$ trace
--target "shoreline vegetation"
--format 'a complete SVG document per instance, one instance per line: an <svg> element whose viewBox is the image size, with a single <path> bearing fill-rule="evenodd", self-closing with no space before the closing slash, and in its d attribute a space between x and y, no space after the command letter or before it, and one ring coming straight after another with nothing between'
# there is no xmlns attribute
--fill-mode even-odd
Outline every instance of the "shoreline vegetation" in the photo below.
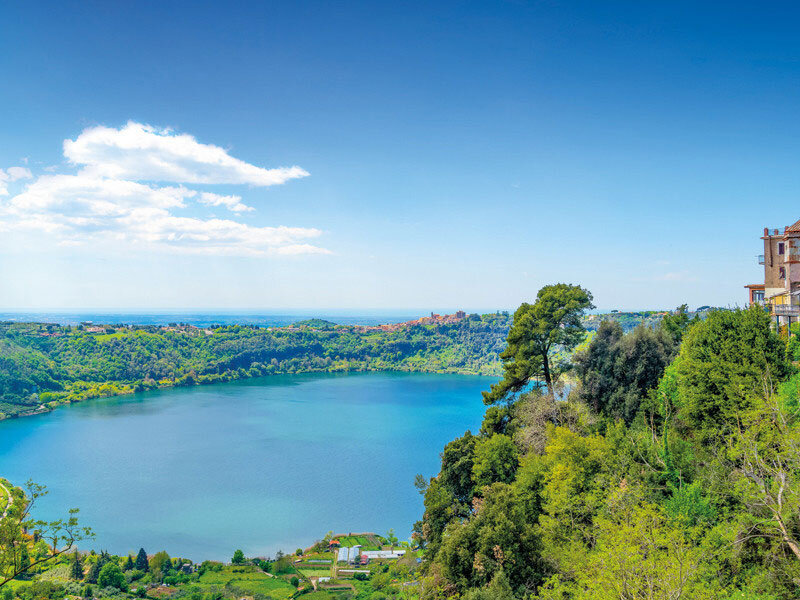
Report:
<svg viewBox="0 0 800 600"><path fill-rule="evenodd" d="M235 325L200 327L176 322L165 326L84 323L75 327L47 323L0 322L0 420L41 414L72 402L171 387L203 385L278 374L388 371L499 376L502 372L500 356L513 318L506 312L490 314L435 315L409 322L374 326L340 325L319 319L308 319L283 328ZM664 313L659 311L584 315L582 320L590 335L605 318L617 321L626 331L641 323L655 325Z"/></svg>

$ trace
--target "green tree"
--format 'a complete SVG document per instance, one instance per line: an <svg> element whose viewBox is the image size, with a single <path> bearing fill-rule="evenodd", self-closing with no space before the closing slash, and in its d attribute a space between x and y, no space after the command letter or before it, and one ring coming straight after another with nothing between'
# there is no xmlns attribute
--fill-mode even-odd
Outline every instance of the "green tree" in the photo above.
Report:
<svg viewBox="0 0 800 600"><path fill-rule="evenodd" d="M674 337L662 329L654 329L641 324L632 331L624 335L621 326L615 321L603 321L587 349L575 355L576 370L581 382L578 396L598 413L630 423L638 411L641 403L651 389L656 387L666 368L673 359L678 347Z"/></svg>
<svg viewBox="0 0 800 600"><path fill-rule="evenodd" d="M72 560L70 564L70 575L72 579L78 580L82 580L84 576L83 565L79 554L76 548L73 554Z"/></svg>
<svg viewBox="0 0 800 600"><path fill-rule="evenodd" d="M601 413L609 402L608 398L617 390L616 368L620 342L624 335L623 328L617 321L609 320L604 320L600 324L591 342L585 350L576 352L574 359L577 373L581 384L579 395L592 407L595 412Z"/></svg>
<svg viewBox="0 0 800 600"><path fill-rule="evenodd" d="M245 558L242 549L238 549L234 552L231 563L235 565L239 565L244 564Z"/></svg>
<svg viewBox="0 0 800 600"><path fill-rule="evenodd" d="M467 506L458 502L454 496L438 479L433 478L425 493L424 502L425 511L418 532L421 538L421 542L427 547L427 556L434 556L438 551L446 527L454 518L468 515L469 511Z"/></svg>
<svg viewBox="0 0 800 600"><path fill-rule="evenodd" d="M570 598L577 600L614 600L625 598L714 600L722 597L718 589L704 581L702 570L703 549L692 544L683 531L669 523L654 505L640 504L629 507L611 517L599 517L594 532L596 539L591 551L575 554L575 561L569 572L575 575L572 581L559 577L552 578L540 591L540 600Z"/></svg>
<svg viewBox="0 0 800 600"><path fill-rule="evenodd" d="M108 561L107 555L104 550L97 557L94 563L92 563L85 578L85 582L94 584L98 583L99 576L102 569Z"/></svg>
<svg viewBox="0 0 800 600"><path fill-rule="evenodd" d="M483 392L484 402L488 405L494 404L525 388L533 378L542 376L548 391L553 392L553 380L558 374L558 368L550 362L556 349L571 350L584 338L585 330L580 320L585 310L593 308L591 292L579 286L560 283L546 286L539 290L535 304L523 303L515 312L512 326L507 336L507 347L501 354L504 373L501 381L491 386L490 392Z"/></svg>
<svg viewBox="0 0 800 600"><path fill-rule="evenodd" d="M387 539L392 549L398 544L398 539L393 528L390 528L387 533Z"/></svg>
<svg viewBox="0 0 800 600"><path fill-rule="evenodd" d="M167 576L172 567L171 559L166 551L159 551L150 560L150 567L151 571L158 571L161 575L162 579Z"/></svg>
<svg viewBox="0 0 800 600"><path fill-rule="evenodd" d="M19 568L20 574L25 573L29 570L31 566L31 562L28 548L27 544L23 544L20 549L19 554Z"/></svg>
<svg viewBox="0 0 800 600"><path fill-rule="evenodd" d="M464 600L515 600L515 596L507 577L501 568L493 577L489 585L484 588L478 588L468 591L464 596Z"/></svg>
<svg viewBox="0 0 800 600"><path fill-rule="evenodd" d="M594 516L602 507L605 501L605 491L613 485L614 480L609 471L613 459L612 449L607 439L601 435L582 436L565 428L551 426L548 444L543 457L527 457L520 472L517 487L518 497L522 496L522 482L532 486L534 491L540 495L542 513L539 518L540 529L552 558L558 562L562 548L569 548L571 544L582 544L591 538L591 528Z"/></svg>
<svg viewBox="0 0 800 600"><path fill-rule="evenodd" d="M469 589L488 585L499 571L504 571L513 590L535 589L544 571L544 566L541 557L541 543L534 524L527 520L516 498L512 487L502 483L496 483L486 489L486 493L474 512L468 519L453 522L448 525L439 551L432 561L431 570L440 574L451 585L454 592L463 593Z"/></svg>
<svg viewBox="0 0 800 600"><path fill-rule="evenodd" d="M126 586L126 580L124 574L119 566L114 561L108 561L102 568L99 574L97 582L99 586L103 588L108 587L113 587L123 591Z"/></svg>
<svg viewBox="0 0 800 600"><path fill-rule="evenodd" d="M464 503L469 501L472 497L473 493L472 469L477 438L467 431L464 435L446 444L442 453L441 468L438 478L440 484L453 494L457 501Z"/></svg>
<svg viewBox="0 0 800 600"><path fill-rule="evenodd" d="M149 565L148 558L147 554L143 548L140 548L136 558L135 565L135 569L145 572L149 572Z"/></svg>
<svg viewBox="0 0 800 600"><path fill-rule="evenodd" d="M748 525L767 539L778 540L782 550L787 548L795 558L792 562L800 561L800 421L795 410L788 409L777 395L771 393L767 398L757 402L755 407L742 418L742 427L732 434L732 443L725 455L735 483L736 497L747 507ZM783 552L774 552L778 557Z"/></svg>
<svg viewBox="0 0 800 600"><path fill-rule="evenodd" d="M660 328L670 334L677 343L680 343L685 332L693 325L701 321L696 314L694 318L690 319L688 315L688 304L683 304L676 309L673 313L664 316L660 324Z"/></svg>
<svg viewBox="0 0 800 600"><path fill-rule="evenodd" d="M476 494L483 487L497 482L510 483L514 480L519 461L517 448L511 438L502 434L496 434L488 438L481 439L476 443L472 475Z"/></svg>
<svg viewBox="0 0 800 600"><path fill-rule="evenodd" d="M785 344L771 328L769 316L759 306L743 310L718 310L710 312L705 320L692 327L685 335L675 367L677 371L677 418L683 429L695 431L701 440L709 443L724 439L758 398L763 398L765 389L776 385L790 372L785 353Z"/></svg>
<svg viewBox="0 0 800 600"><path fill-rule="evenodd" d="M123 570L125 571L129 571L134 569L135 568L135 564L133 559L131 555L128 555L124 564Z"/></svg>
<svg viewBox="0 0 800 600"><path fill-rule="evenodd" d="M10 581L26 573L31 569L49 562L74 548L77 542L92 538L93 534L90 528L80 526L77 519L78 509L70 509L68 518L50 521L39 520L32 517L39 499L48 493L44 486L28 481L24 492L18 488L10 488L12 499L5 515L0 518L0 589ZM29 551L29 532L33 532L36 539L46 541L48 545L46 552L32 560Z"/></svg>

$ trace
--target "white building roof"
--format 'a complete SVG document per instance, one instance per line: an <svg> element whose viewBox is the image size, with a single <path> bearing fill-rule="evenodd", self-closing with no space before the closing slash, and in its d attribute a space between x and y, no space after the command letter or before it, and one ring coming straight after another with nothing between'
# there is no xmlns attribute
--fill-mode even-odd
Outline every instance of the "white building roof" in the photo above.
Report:
<svg viewBox="0 0 800 600"><path fill-rule="evenodd" d="M343 547L338 550L337 561L344 562L349 562L357 557L359 553L361 546L357 545L352 547Z"/></svg>
<svg viewBox="0 0 800 600"><path fill-rule="evenodd" d="M385 559L398 558L405 554L406 550L396 550L392 551L388 550L381 550L379 551L364 551L360 553L365 556L366 556L370 559Z"/></svg>

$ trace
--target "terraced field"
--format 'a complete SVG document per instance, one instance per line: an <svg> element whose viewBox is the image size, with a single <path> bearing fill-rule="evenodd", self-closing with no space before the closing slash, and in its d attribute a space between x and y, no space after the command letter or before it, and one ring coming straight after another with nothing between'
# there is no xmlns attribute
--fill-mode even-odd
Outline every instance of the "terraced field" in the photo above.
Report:
<svg viewBox="0 0 800 600"><path fill-rule="evenodd" d="M367 536L361 535L350 535L348 536L342 536L337 538L340 542L342 546L350 547L360 545L363 550L380 550L380 541L376 536L372 535Z"/></svg>
<svg viewBox="0 0 800 600"><path fill-rule="evenodd" d="M279 577L271 577L256 567L230 567L226 566L220 571L207 571L198 579L198 583L204 587L218 586L223 587L229 585L256 594L269 595L273 597L288 600L296 590L290 583Z"/></svg>

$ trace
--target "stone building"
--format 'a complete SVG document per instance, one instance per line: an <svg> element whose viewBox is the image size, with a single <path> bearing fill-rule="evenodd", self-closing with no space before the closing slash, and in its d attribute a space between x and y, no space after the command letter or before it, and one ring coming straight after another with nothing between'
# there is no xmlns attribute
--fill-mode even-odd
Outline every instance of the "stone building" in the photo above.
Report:
<svg viewBox="0 0 800 600"><path fill-rule="evenodd" d="M765 228L762 236L764 253L758 256L759 264L764 265L764 282L745 286L749 291L749 304L767 305L778 327L787 326L800 317L800 220L792 225L778 229Z"/></svg>

